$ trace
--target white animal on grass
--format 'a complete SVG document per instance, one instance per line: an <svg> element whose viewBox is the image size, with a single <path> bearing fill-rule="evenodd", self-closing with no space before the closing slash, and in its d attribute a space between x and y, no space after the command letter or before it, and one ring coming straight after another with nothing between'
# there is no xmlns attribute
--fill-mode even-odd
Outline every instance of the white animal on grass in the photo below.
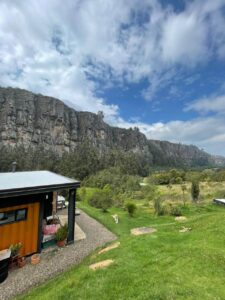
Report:
<svg viewBox="0 0 225 300"><path fill-rule="evenodd" d="M113 215L112 216L116 224L118 224L119 221L118 216L117 214Z"/></svg>

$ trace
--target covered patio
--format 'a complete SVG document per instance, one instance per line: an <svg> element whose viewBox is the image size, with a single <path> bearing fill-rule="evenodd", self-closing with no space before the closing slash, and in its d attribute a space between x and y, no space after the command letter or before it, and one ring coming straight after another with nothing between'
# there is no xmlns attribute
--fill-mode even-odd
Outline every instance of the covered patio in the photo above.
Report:
<svg viewBox="0 0 225 300"><path fill-rule="evenodd" d="M75 229L75 219L76 189L80 186L80 182L48 171L30 171L26 172L20 172L0 173L0 250L8 248L11 244L22 243L21 255L25 256L42 251L43 241L43 225L47 218L57 213L57 208L56 201L58 191L64 190L68 190L68 207L66 219L68 223L68 234L67 243L69 244L74 243Z"/></svg>

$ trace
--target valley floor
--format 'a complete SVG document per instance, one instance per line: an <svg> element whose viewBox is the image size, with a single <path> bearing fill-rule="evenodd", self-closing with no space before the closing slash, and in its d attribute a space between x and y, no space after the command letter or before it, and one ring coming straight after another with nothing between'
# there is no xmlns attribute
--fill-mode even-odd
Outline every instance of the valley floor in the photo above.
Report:
<svg viewBox="0 0 225 300"><path fill-rule="evenodd" d="M80 299L84 300L135 299L145 300L154 299L225 299L225 287L224 283L225 269L225 207L210 204L200 205L189 205L183 209L183 213L188 219L182 223L178 222L171 216L156 217L147 209L139 208L133 218L128 216L126 212L120 209L113 208L107 213L103 213L82 201L78 206L98 220L116 234L120 243L119 247L100 255L96 252L87 258L79 265L51 280L45 284L32 290L27 294L19 298L24 300L33 299ZM150 235L131 236L130 231L133 227L150 226L156 228L157 232ZM105 259L111 259L115 262L107 268L94 271L89 269L89 265ZM183 226L191 228L190 232L183 233L178 232ZM111 215L117 214L120 222L116 225Z"/></svg>

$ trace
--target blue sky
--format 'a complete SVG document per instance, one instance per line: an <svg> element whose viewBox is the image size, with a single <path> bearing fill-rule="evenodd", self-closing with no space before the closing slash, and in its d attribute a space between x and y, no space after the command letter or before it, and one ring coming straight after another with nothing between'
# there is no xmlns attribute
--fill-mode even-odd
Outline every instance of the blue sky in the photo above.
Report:
<svg viewBox="0 0 225 300"><path fill-rule="evenodd" d="M160 0L119 0L68 0L62 5L61 0L17 1L0 0L0 85L24 88L32 91L59 98L77 109L95 112L100 110L104 112L106 122L114 126L128 127L138 127L149 138L196 145L211 153L225 155L225 7L225 0Z"/></svg>
<svg viewBox="0 0 225 300"><path fill-rule="evenodd" d="M186 111L184 108L191 102L196 99L209 96L213 94L217 94L222 89L225 79L225 62L220 62L213 61L204 66L200 66L190 70L186 70L182 75L177 78L171 78L169 82L164 86L160 87L151 98L149 101L144 101L143 92L148 86L148 82L143 80L135 84L126 84L124 88L113 87L105 90L103 94L108 104L115 104L119 106L121 117L127 120L137 120L148 123L155 122L168 122L178 118L184 121L197 117L198 113L195 111ZM126 104L129 100L129 105Z"/></svg>

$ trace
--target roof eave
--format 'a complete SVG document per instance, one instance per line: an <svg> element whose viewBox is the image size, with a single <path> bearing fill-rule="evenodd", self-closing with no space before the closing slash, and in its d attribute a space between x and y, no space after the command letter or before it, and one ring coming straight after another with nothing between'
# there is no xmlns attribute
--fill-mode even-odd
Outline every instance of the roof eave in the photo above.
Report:
<svg viewBox="0 0 225 300"><path fill-rule="evenodd" d="M33 194L38 194L50 192L55 191L62 189L75 189L80 187L80 182L75 182L73 183L61 184L46 186L32 187L16 189L12 189L8 190L0 191L0 198L5 198L17 196Z"/></svg>

